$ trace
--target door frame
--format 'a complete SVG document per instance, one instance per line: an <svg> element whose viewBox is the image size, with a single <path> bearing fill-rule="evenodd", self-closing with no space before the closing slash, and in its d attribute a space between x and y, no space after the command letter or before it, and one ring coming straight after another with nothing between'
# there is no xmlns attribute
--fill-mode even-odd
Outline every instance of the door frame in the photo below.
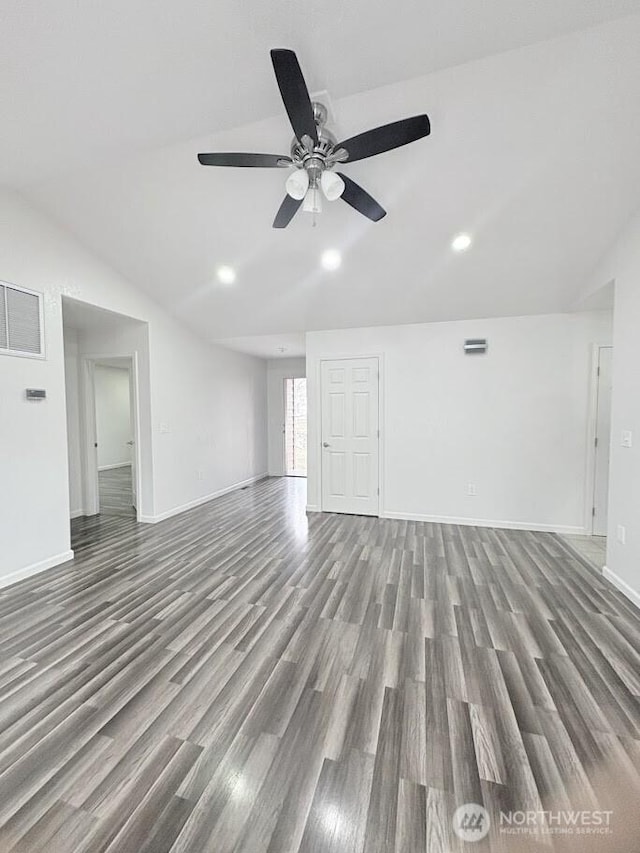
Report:
<svg viewBox="0 0 640 853"><path fill-rule="evenodd" d="M585 486L584 525L586 535L593 535L594 520L593 515L596 469L595 460L596 453L595 442L597 431L598 399L598 371L600 351L603 347L613 349L613 343L595 343L591 344L590 360L589 391L587 429L587 442Z"/></svg>
<svg viewBox="0 0 640 853"><path fill-rule="evenodd" d="M88 355L80 355L80 437L82 488L84 515L91 516L99 513L98 468L97 453L97 427L95 393L95 368L97 363L111 359L129 359L130 397L133 402L131 414L134 446L132 457L133 474L136 484L136 520L140 522L141 510L141 471L139 375L137 352L127 353Z"/></svg>
<svg viewBox="0 0 640 853"><path fill-rule="evenodd" d="M322 430L322 363L328 361L351 360L366 358L378 358L378 427L379 431L378 446L378 483L379 495L377 516L370 516L380 518L384 517L385 428L384 417L385 408L384 401L384 385L385 367L384 352L366 351L355 353L320 354L317 358L314 372L316 389L314 395L316 411L317 436L313 450L317 474L319 507L321 512L325 511L323 507ZM308 456L311 450L308 442Z"/></svg>

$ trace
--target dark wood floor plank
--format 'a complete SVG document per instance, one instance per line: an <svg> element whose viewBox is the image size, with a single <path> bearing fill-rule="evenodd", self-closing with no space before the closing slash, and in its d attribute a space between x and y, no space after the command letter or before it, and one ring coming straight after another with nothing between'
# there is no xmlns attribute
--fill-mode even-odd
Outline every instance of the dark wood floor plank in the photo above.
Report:
<svg viewBox="0 0 640 853"><path fill-rule="evenodd" d="M373 775L374 760L372 756L352 750L340 761L325 760L320 776L300 846L300 853L363 853L367 811Z"/></svg>
<svg viewBox="0 0 640 853"><path fill-rule="evenodd" d="M395 853L405 853L405 851L424 851L426 847L426 821L427 817L426 792L424 786L406 780L402 777L399 784L396 831L395 836Z"/></svg>
<svg viewBox="0 0 640 853"><path fill-rule="evenodd" d="M385 691L380 726L367 818L365 841L365 851L373 853L395 853L395 844L400 770L400 764L404 695L401 690L387 687Z"/></svg>

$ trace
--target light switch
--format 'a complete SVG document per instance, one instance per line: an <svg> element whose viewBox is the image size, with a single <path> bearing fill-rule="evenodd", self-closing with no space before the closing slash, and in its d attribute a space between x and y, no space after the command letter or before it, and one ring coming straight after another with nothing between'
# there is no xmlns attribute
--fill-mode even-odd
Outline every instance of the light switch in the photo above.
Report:
<svg viewBox="0 0 640 853"><path fill-rule="evenodd" d="M170 429L169 430L169 425L165 423L160 423L159 427L162 434L169 433Z"/></svg>
<svg viewBox="0 0 640 853"><path fill-rule="evenodd" d="M628 430L622 430L622 447L632 447L632 431Z"/></svg>

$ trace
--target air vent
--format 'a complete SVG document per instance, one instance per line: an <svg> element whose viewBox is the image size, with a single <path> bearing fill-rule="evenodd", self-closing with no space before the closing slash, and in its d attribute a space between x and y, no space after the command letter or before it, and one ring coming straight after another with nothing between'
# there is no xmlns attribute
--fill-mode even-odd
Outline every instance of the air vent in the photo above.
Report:
<svg viewBox="0 0 640 853"><path fill-rule="evenodd" d="M464 352L467 354L485 354L487 351L487 339L467 339L464 343Z"/></svg>
<svg viewBox="0 0 640 853"><path fill-rule="evenodd" d="M0 353L36 357L42 357L44 353L42 311L42 295L38 293L0 282Z"/></svg>
<svg viewBox="0 0 640 853"><path fill-rule="evenodd" d="M6 288L0 284L0 350L6 350L8 345L7 334L7 322L6 299Z"/></svg>

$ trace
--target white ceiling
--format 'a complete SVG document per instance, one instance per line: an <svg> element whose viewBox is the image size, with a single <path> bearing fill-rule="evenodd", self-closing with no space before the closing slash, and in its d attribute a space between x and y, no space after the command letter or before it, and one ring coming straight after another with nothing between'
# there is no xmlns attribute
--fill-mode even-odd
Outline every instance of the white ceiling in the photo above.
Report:
<svg viewBox="0 0 640 853"><path fill-rule="evenodd" d="M306 350L305 337L304 333L283 333L285 334L245 336L232 338L220 339L216 341L227 348L264 358L275 359L282 359L305 356Z"/></svg>
<svg viewBox="0 0 640 853"><path fill-rule="evenodd" d="M282 107L271 75L268 50L273 47L291 47L299 52L311 91L325 88L340 98L585 27L640 10L640 0L486 0L480 3L467 0L306 0L182 0L173 3L166 0L55 0L3 0L0 11L0 111L3 127L0 136L0 182L22 185L180 140L276 115Z"/></svg>
<svg viewBox="0 0 640 853"><path fill-rule="evenodd" d="M640 0L540 0L536 3L405 0L401 3L231 2L167 4L77 3L66 0L51 7L9 0L2 60L3 133L0 137L0 178L16 186L127 277L150 292L209 340L236 339L231 345L265 354L259 342L239 344L237 339L263 335L270 353L276 337L315 329L565 310L581 284L640 199L640 14L524 48L520 46L639 10ZM327 89L331 94L338 138L417 112L429 113L434 133L427 140L344 168L390 211L386 219L374 225L340 201L327 206L315 229L301 212L286 231L273 231L270 224L281 200L286 171L205 169L196 163L196 152L223 149L286 153L291 135L271 71L268 47L289 45L297 50L311 89ZM318 256L329 246L343 251L342 269L330 274L319 269ZM474 235L469 253L455 257L448 248L451 237L462 229ZM238 269L236 285L225 289L215 278L216 265L227 263Z"/></svg>

